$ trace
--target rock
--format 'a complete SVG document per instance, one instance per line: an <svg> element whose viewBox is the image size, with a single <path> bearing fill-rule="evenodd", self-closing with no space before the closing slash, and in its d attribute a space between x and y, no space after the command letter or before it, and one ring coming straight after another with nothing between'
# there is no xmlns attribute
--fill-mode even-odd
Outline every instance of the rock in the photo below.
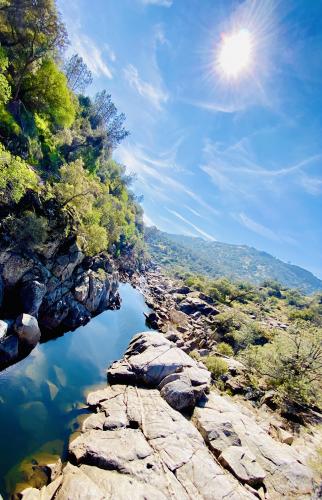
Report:
<svg viewBox="0 0 322 500"><path fill-rule="evenodd" d="M22 313L16 320L14 326L14 330L16 333L20 343L25 347L35 347L40 340L41 334L38 324L37 319L32 316L28 314Z"/></svg>
<svg viewBox="0 0 322 500"><path fill-rule="evenodd" d="M4 284L1 274L0 276L0 309L1 309L4 297Z"/></svg>
<svg viewBox="0 0 322 500"><path fill-rule="evenodd" d="M8 335L0 340L0 366L1 368L6 366L17 360L19 355L19 341L16 335Z"/></svg>
<svg viewBox="0 0 322 500"><path fill-rule="evenodd" d="M72 274L76 267L81 263L84 258L84 254L81 251L77 244L78 243L74 243L69 247L68 252L63 255L61 255L56 259L55 264L52 270L53 274L57 277L63 282L70 278Z"/></svg>
<svg viewBox="0 0 322 500"><path fill-rule="evenodd" d="M58 387L53 383L51 381L47 380L46 383L46 385L48 389L49 396L51 400L54 400L57 395L59 391Z"/></svg>
<svg viewBox="0 0 322 500"><path fill-rule="evenodd" d="M40 306L46 293L46 285L36 280L32 280L30 281L23 281L20 287L19 294L23 312L31 315L37 317Z"/></svg>
<svg viewBox="0 0 322 500"><path fill-rule="evenodd" d="M70 457L80 466L76 469L87 474L101 490L101 498L110 498L109 491L117 491L116 498L163 499L171 498L180 500L197 498L222 499L227 496L232 499L249 499L254 497L232 477L227 475L210 454L202 438L192 423L170 407L161 397L157 390L123 386L108 387L88 396L91 402L95 403L99 414L92 414L97 420L100 414L103 420L119 422L117 429L103 423L103 428L94 429L91 420L91 430L87 430L89 417L85 420L83 433L70 443ZM75 498L74 489L69 489L69 498ZM90 493L87 498L97 498ZM63 477L63 488L67 480ZM121 490L116 490L118 484Z"/></svg>
<svg viewBox="0 0 322 500"><path fill-rule="evenodd" d="M271 423L271 427L273 430L273 434L275 434L278 440L282 443L284 443L290 445L293 443L294 438L293 434L279 426L273 423Z"/></svg>
<svg viewBox="0 0 322 500"><path fill-rule="evenodd" d="M156 312L152 312L148 314L145 314L146 318L146 322L151 328L156 329L157 329L160 323L159 317Z"/></svg>
<svg viewBox="0 0 322 500"><path fill-rule="evenodd" d="M181 335L176 331L169 331L165 333L164 337L170 341L175 343L176 341L181 340Z"/></svg>
<svg viewBox="0 0 322 500"><path fill-rule="evenodd" d="M265 472L257 462L255 456L246 447L240 446L229 446L223 451L219 457L219 461L224 467L229 469L237 478L237 479L243 483L247 483L254 486L258 486L262 483L266 476Z"/></svg>
<svg viewBox="0 0 322 500"><path fill-rule="evenodd" d="M8 323L2 320L0 320L0 341L5 337L8 331Z"/></svg>
<svg viewBox="0 0 322 500"><path fill-rule="evenodd" d="M215 315L219 314L220 311L215 308L211 305L197 297L189 297L189 295L186 299L179 304L179 310L184 313L193 316L197 314L201 314L205 316Z"/></svg>
<svg viewBox="0 0 322 500"><path fill-rule="evenodd" d="M210 374L207 369L201 367L189 356L162 335L162 334L155 332L145 332L134 336L122 360L112 364L108 371L108 378L111 383L142 383L154 388L161 384L162 389L161 393L171 405L179 405L174 407L181 410L190 409L208 390L210 382ZM175 384L173 384L173 379L167 379L168 375L177 374ZM171 383L170 388L165 388L166 383ZM187 406L183 406L185 402Z"/></svg>
<svg viewBox="0 0 322 500"><path fill-rule="evenodd" d="M193 420L211 446L214 441L216 455L219 447L215 445L219 426L229 422L235 438L239 439L242 447L249 451L266 475L263 480L264 488L271 499L290 498L295 497L309 499L314 488L314 480L313 473L309 466L302 462L300 455L288 445L275 441L256 421L255 417L243 407L228 399L212 392L206 400L196 406L193 415ZM222 433L220 433L219 442L222 455L230 460L232 455L231 467L238 462L239 451L235 450L241 446L230 445L230 438L226 443ZM233 451L225 455L225 451L233 446ZM241 473L237 468L234 472L236 476Z"/></svg>
<svg viewBox="0 0 322 500"><path fill-rule="evenodd" d="M208 356L210 354L210 350L205 348L203 349L199 349L198 352L199 356L204 357Z"/></svg>

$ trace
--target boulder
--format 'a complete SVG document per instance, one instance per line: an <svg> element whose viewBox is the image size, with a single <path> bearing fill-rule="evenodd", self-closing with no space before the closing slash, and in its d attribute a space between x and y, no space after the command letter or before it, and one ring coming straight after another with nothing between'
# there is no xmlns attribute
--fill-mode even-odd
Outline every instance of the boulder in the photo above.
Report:
<svg viewBox="0 0 322 500"><path fill-rule="evenodd" d="M241 446L229 446L223 451L219 457L219 461L223 466L227 468L236 476L239 481L255 486L260 486L265 478L266 474L260 465L256 461L256 457L250 452L248 448Z"/></svg>
<svg viewBox="0 0 322 500"><path fill-rule="evenodd" d="M31 315L37 317L39 309L41 305L47 289L45 284L37 280L29 280L27 281L23 281L20 286L19 293L21 303L23 312Z"/></svg>
<svg viewBox="0 0 322 500"><path fill-rule="evenodd" d="M111 383L142 383L152 387L161 386L161 393L172 406L179 410L191 409L195 404L209 389L211 376L207 369L203 366L198 365L198 363L158 332L145 332L134 336L122 360L112 364L108 371L108 378ZM167 377L176 374L175 379ZM168 388L165 387L170 384Z"/></svg>
<svg viewBox="0 0 322 500"><path fill-rule="evenodd" d="M198 297L192 297L188 296L186 299L179 304L179 310L184 313L191 316L196 317L197 315L210 316L216 315L220 313L220 311L214 307Z"/></svg>
<svg viewBox="0 0 322 500"><path fill-rule="evenodd" d="M5 367L18 359L19 353L19 341L16 335L9 335L4 337L4 338L0 340L0 368Z"/></svg>
<svg viewBox="0 0 322 500"><path fill-rule="evenodd" d="M52 269L53 274L63 282L69 278L70 278L75 269L84 259L84 255L81 251L77 244L78 243L73 243L65 254L59 256L56 260L54 265Z"/></svg>
<svg viewBox="0 0 322 500"><path fill-rule="evenodd" d="M0 341L5 337L8 331L8 323L6 321L0 320Z"/></svg>
<svg viewBox="0 0 322 500"><path fill-rule="evenodd" d="M41 335L37 320L36 318L28 314L22 313L24 314L19 315L14 324L14 330L18 338L20 343L25 347L30 347L32 348L36 346L40 339Z"/></svg>

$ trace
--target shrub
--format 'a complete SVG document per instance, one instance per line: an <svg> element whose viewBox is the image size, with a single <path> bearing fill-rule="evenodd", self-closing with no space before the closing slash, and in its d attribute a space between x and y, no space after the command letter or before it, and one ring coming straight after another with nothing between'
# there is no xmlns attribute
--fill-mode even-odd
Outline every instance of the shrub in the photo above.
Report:
<svg viewBox="0 0 322 500"><path fill-rule="evenodd" d="M299 403L315 404L322 405L322 328L308 327L305 322L299 322L291 326L288 331L277 334L271 342L263 346L252 346L245 350L242 356L243 360L252 372L262 377L267 386L275 388L282 401L291 401Z"/></svg>
<svg viewBox="0 0 322 500"><path fill-rule="evenodd" d="M196 350L194 350L189 353L189 354L191 358L197 361L201 360L200 359L200 356Z"/></svg>
<svg viewBox="0 0 322 500"><path fill-rule="evenodd" d="M218 353L228 356L232 356L234 355L234 351L232 347L228 344L225 342L220 342L216 347Z"/></svg>
<svg viewBox="0 0 322 500"><path fill-rule="evenodd" d="M38 178L34 171L21 159L12 155L0 144L0 194L7 192L8 196L15 202L18 202L29 187L37 190Z"/></svg>
<svg viewBox="0 0 322 500"><path fill-rule="evenodd" d="M203 361L205 365L215 379L220 377L226 373L227 373L228 369L228 365L226 361L222 359L215 356L207 356Z"/></svg>
<svg viewBox="0 0 322 500"><path fill-rule="evenodd" d="M13 237L18 245L23 248L33 249L46 241L48 234L48 223L46 218L37 215L33 212L27 210L20 218L16 218L9 216L5 219L4 224L8 233Z"/></svg>

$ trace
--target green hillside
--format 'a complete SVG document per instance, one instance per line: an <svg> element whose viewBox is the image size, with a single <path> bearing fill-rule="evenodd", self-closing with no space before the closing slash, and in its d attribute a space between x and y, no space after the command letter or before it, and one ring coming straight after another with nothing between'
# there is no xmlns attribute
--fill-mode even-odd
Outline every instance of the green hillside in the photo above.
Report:
<svg viewBox="0 0 322 500"><path fill-rule="evenodd" d="M266 280L276 280L287 287L298 288L305 293L311 293L322 289L322 281L308 271L298 266L286 263L267 253L245 245L236 245L217 242L210 242L202 239L162 232L155 227L146 229L146 239L152 259L160 265L171 267L182 267L187 271L212 277L224 276L232 280L245 280L257 284L261 283Z"/></svg>

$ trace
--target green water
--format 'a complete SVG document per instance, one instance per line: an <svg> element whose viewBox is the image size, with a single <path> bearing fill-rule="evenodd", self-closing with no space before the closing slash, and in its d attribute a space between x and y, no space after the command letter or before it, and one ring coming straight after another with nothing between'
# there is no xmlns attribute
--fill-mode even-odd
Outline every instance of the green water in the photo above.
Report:
<svg viewBox="0 0 322 500"><path fill-rule="evenodd" d="M124 352L130 339L135 333L146 330L144 312L148 311L141 294L129 285L120 285L120 292L122 299L122 308L117 311L107 311L92 320L89 324L63 336L40 345L24 360L0 373L0 491L5 499L16 483L22 480L17 467L25 457L39 454L39 449L43 446L43 451L50 454L65 454L70 433L78 429L77 417L86 411L83 407L86 392L92 387L106 384L106 367L114 360L118 359Z"/></svg>

